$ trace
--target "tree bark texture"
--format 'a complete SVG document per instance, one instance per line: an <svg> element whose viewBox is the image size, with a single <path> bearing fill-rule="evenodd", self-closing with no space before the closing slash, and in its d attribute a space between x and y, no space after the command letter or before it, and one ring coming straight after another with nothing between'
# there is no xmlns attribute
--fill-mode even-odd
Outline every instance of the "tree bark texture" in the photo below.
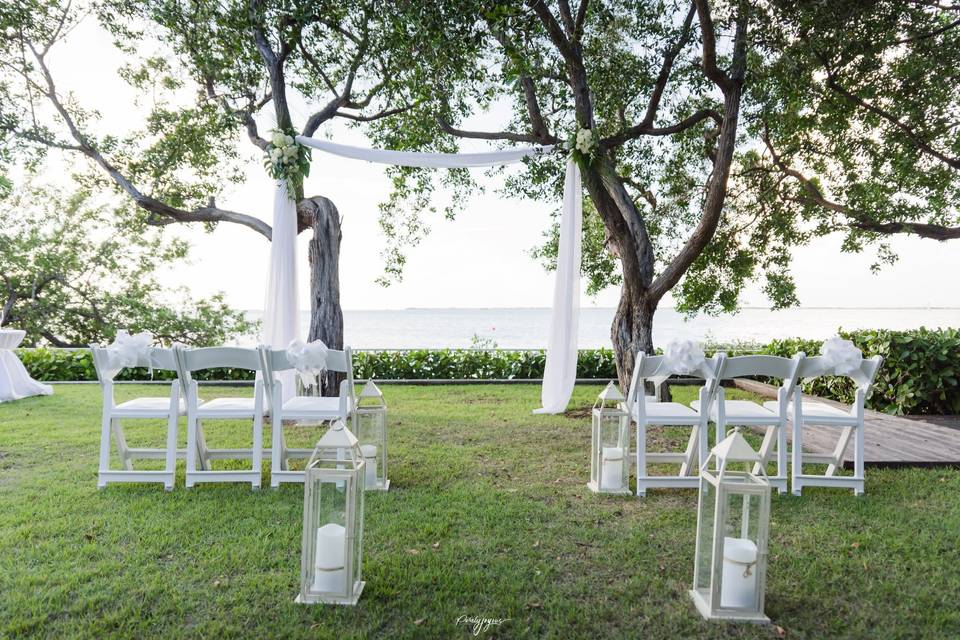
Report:
<svg viewBox="0 0 960 640"><path fill-rule="evenodd" d="M318 196L300 202L298 216L309 219L312 231L308 252L310 272L310 294L311 316L308 340L322 340L330 349L343 350L343 318L340 302L339 264L340 246L342 236L340 215L335 205L327 198ZM339 392L339 385L344 375L336 372L329 372L323 377L321 386L322 396L336 396Z"/></svg>

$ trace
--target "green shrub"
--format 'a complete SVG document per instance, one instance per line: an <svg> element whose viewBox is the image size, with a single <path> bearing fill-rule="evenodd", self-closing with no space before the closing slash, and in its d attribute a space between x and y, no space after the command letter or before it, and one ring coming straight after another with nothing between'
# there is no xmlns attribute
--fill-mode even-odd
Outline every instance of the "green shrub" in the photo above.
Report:
<svg viewBox="0 0 960 640"><path fill-rule="evenodd" d="M893 414L960 414L960 363L960 332L956 329L929 330L923 328L909 331L867 330L839 333L843 337L849 339L867 356L882 355L884 360L867 403L868 408ZM810 393L848 403L854 400L855 386L850 379L839 377L819 377L806 389ZM801 350L812 356L819 353L822 341L788 339L774 341L761 348L761 352L788 357Z"/></svg>
<svg viewBox="0 0 960 640"><path fill-rule="evenodd" d="M97 381L91 350L85 349L71 349L37 348L17 350L17 354L32 377L38 380L47 382L64 381ZM171 380L177 376L174 371L155 370L151 373L145 368L122 369L115 379L123 381ZM248 370L223 368L200 371L194 377L199 380L219 380L232 381L253 380L254 374Z"/></svg>
<svg viewBox="0 0 960 640"><path fill-rule="evenodd" d="M878 354L885 359L867 404L869 408L895 414L960 414L960 331L954 329L934 330L920 329L912 331L867 330L840 334L856 343L866 358ZM485 351L465 349L360 351L353 354L356 378L399 379L542 379L546 354L541 350L516 351L500 350ZM97 380L89 350L44 349L19 349L19 355L33 377L41 381ZM708 354L721 348L731 355L756 352L789 357L801 350L811 356L819 353L822 342L795 338L777 340L759 347L739 344L705 349ZM579 352L577 378L604 380L617 378L614 357L611 349L586 349ZM807 388L810 393L848 403L854 399L855 387L849 379L838 377L819 377ZM195 377L201 380L252 380L252 373L244 370L214 369L201 372ZM150 376L146 369L122 370L118 380L149 380ZM171 371L153 371L153 379L163 380L175 377Z"/></svg>

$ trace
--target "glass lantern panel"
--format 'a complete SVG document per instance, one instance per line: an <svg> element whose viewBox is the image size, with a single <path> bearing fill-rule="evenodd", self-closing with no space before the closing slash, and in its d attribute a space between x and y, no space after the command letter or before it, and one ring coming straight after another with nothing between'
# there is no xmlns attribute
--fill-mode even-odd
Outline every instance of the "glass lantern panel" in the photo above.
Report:
<svg viewBox="0 0 960 640"><path fill-rule="evenodd" d="M386 456L385 429L385 411L381 409L358 409L356 413L357 418L356 433L362 454L367 464L366 475L366 484L368 488L380 485L385 481L385 460Z"/></svg>
<svg viewBox="0 0 960 640"><path fill-rule="evenodd" d="M629 431L627 427L626 416L618 410L599 410L595 416L595 420L599 420L599 448L594 450L598 459L595 463L594 472L599 475L599 482L598 487L602 490L620 491L627 488L629 481Z"/></svg>
<svg viewBox="0 0 960 640"><path fill-rule="evenodd" d="M362 543L364 510L364 489L362 481L358 488L357 510L354 515L354 528L355 536L353 540L353 567L354 593L359 586L358 582L362 582Z"/></svg>
<svg viewBox="0 0 960 640"><path fill-rule="evenodd" d="M316 479L313 486L311 505L312 522L307 525L315 528L312 534L313 546L308 551L310 555L308 582L312 591L347 594L346 573L347 541L346 537L348 526L347 517L348 481Z"/></svg>
<svg viewBox="0 0 960 640"><path fill-rule="evenodd" d="M720 579L720 607L754 610L758 607L758 578L757 563L759 555L757 536L762 495L754 493L741 493L735 491L725 494L725 513L722 548L723 558Z"/></svg>
<svg viewBox="0 0 960 640"><path fill-rule="evenodd" d="M713 562L713 547L716 500L716 488L705 478L701 477L700 482L698 525L698 537L696 542L697 558L697 564L695 572L695 583L694 587L708 597L711 583L710 579Z"/></svg>

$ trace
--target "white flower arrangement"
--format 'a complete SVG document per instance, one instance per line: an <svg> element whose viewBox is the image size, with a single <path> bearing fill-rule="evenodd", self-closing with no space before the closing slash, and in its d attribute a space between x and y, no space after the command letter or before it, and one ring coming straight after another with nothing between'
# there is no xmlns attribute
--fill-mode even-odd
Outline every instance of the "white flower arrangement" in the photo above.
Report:
<svg viewBox="0 0 960 640"><path fill-rule="evenodd" d="M591 129L583 128L579 128L572 138L569 146L575 158L587 164L591 163L594 157L598 147L598 138Z"/></svg>
<svg viewBox="0 0 960 640"><path fill-rule="evenodd" d="M266 149L265 165L270 175L276 179L285 181L288 191L292 197L296 191L297 186L302 183L303 178L309 174L310 160L310 152L308 148L298 144L292 134L279 130L274 130Z"/></svg>

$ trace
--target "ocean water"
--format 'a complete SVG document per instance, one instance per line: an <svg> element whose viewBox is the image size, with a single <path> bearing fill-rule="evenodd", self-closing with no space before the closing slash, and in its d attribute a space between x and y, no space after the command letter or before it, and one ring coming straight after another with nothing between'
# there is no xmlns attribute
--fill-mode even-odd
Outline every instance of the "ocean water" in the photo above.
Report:
<svg viewBox="0 0 960 640"><path fill-rule="evenodd" d="M510 309L492 308L485 309L344 310L345 343L356 349L451 348L474 346L475 336L486 346L515 349L545 348L550 324L550 309ZM776 311L760 308L746 308L735 314L716 317L698 316L688 320L673 309L658 309L654 321L654 342L661 346L678 337L705 342L765 342L775 338L794 337L821 339L834 335L840 327L846 330L879 328L898 329L960 327L960 308L903 309L893 308L798 308ZM579 327L579 344L581 348L610 347L610 327L614 313L613 308L584 308L581 312ZM309 318L308 311L301 314L302 335L306 337ZM249 311L250 318L260 318L261 311Z"/></svg>

